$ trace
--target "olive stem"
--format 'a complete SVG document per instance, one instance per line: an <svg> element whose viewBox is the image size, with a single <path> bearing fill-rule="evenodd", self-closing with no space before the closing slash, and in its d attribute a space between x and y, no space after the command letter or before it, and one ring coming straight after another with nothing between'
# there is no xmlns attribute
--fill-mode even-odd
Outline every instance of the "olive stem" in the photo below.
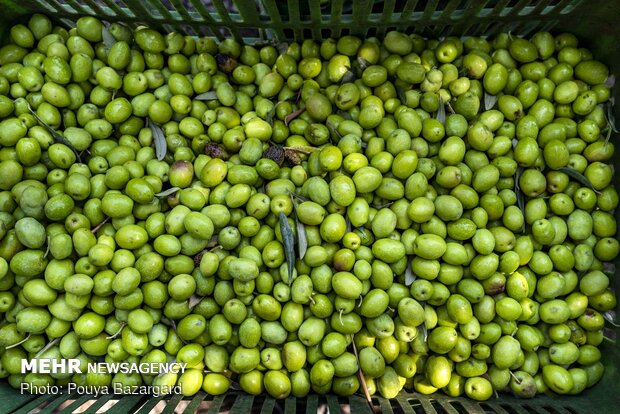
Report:
<svg viewBox="0 0 620 414"><path fill-rule="evenodd" d="M47 245L45 253L43 257L44 259L47 258L48 255L50 251L50 241L51 239L48 235L47 240Z"/></svg>
<svg viewBox="0 0 620 414"><path fill-rule="evenodd" d="M521 384L521 380L517 377L516 377L512 371L509 371L510 376L515 380L517 384Z"/></svg>
<svg viewBox="0 0 620 414"><path fill-rule="evenodd" d="M123 329L127 324L126 322L122 322L120 323L120 327L117 331L117 332L110 336L106 337L106 339L114 339L121 333Z"/></svg>
<svg viewBox="0 0 620 414"><path fill-rule="evenodd" d="M5 347L5 349L10 349L20 345L27 341L31 336L30 332L25 338L20 341L19 341L15 343Z"/></svg>
<svg viewBox="0 0 620 414"><path fill-rule="evenodd" d="M312 297L311 295L308 295L308 298L312 303L314 306L316 303L316 302Z"/></svg>
<svg viewBox="0 0 620 414"><path fill-rule="evenodd" d="M356 346L354 340L351 341L351 342L354 353L355 356L358 363L358 374L362 388L364 392L367 401L370 406L370 407L372 411L372 402L365 379L363 375Z"/></svg>
<svg viewBox="0 0 620 414"><path fill-rule="evenodd" d="M343 325L344 325L342 318L343 311L344 310L340 309L339 314L339 320L342 326Z"/></svg>
<svg viewBox="0 0 620 414"><path fill-rule="evenodd" d="M286 126L293 120L298 117L301 113L305 111L305 108L301 108L294 111L285 117L284 122Z"/></svg>
<svg viewBox="0 0 620 414"><path fill-rule="evenodd" d="M109 221L110 217L106 217L103 221L94 227L91 231L93 234L97 232L103 225Z"/></svg>
<svg viewBox="0 0 620 414"><path fill-rule="evenodd" d="M289 150L307 155L313 154L312 153L312 151L308 151L304 149L296 147L283 147L284 150Z"/></svg>
<svg viewBox="0 0 620 414"><path fill-rule="evenodd" d="M51 341L38 352L37 352L33 358L33 359L38 357L53 346L62 338L59 337L57 338L56 338Z"/></svg>

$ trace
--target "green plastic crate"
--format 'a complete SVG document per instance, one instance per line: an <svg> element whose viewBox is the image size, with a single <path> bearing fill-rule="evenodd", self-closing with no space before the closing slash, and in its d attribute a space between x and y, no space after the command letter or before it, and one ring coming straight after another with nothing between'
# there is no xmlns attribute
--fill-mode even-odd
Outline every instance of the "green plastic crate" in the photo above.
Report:
<svg viewBox="0 0 620 414"><path fill-rule="evenodd" d="M79 16L93 15L103 20L147 25L165 31L176 31L195 36L211 35L221 39L232 36L248 43L275 43L313 38L317 40L351 34L363 37L381 36L393 29L436 38L449 35L491 35L506 31L526 37L540 30L569 31L578 36L582 45L592 50L596 58L608 64L612 74L620 73L620 0L320 0L5 0L0 0L0 41L9 26L35 12L43 13L70 27ZM103 396L96 399L88 395L22 395L4 383L0 383L0 413L138 413L146 414L155 410L162 413L284 413L345 413L468 414L472 413L523 414L603 414L620 412L620 344L602 346L606 371L600 383L578 396L543 395L527 401L504 394L481 403L464 398L452 398L440 393L430 396L404 392L391 401L374 395L369 405L362 395L345 398L332 395L311 395L302 399L292 397L279 401L267 396L255 397L234 391L216 397L200 392L192 398L135 396ZM620 92L616 85L612 90L615 98L620 100ZM620 119L620 111L616 105L613 112L615 119ZM620 294L619 283L617 275L612 283ZM620 174L616 174L613 182L620 188ZM620 162L616 156L615 163L616 170L620 169ZM616 219L620 220L620 213L616 212Z"/></svg>

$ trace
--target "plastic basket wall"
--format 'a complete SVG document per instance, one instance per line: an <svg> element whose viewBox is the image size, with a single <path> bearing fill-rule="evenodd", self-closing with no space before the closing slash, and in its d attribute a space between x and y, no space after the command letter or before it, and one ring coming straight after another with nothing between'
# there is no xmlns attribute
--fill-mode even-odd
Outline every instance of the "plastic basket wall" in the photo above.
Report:
<svg viewBox="0 0 620 414"><path fill-rule="evenodd" d="M558 23L563 16L573 14L585 0L406 0L361 0L352 2L343 0L320 1L244 0L64 0L3 1L15 13L22 14L35 10L60 19L80 15L95 15L104 20L143 23L170 31L178 31L196 35L234 36L244 40L273 39L282 41L291 39L337 37L350 33L362 36L381 36L390 30L406 30L415 27L424 28L426 32L436 37L450 33L462 34L466 33L493 34L500 31L514 31L525 33L538 29L546 30Z"/></svg>
<svg viewBox="0 0 620 414"><path fill-rule="evenodd" d="M349 34L381 37L390 30L420 33L432 37L451 35L491 35L508 31L520 35L527 35L539 30L571 31L620 77L620 0L311 0L0 0L0 35L16 21L35 12L43 13L69 26L81 15L94 15L103 20L147 25L165 31L177 31L196 36L209 35L223 38L232 36L249 43L297 41L307 38L321 39ZM451 398L441 394L429 396L404 393L391 400L373 396L372 407L360 396L345 398L311 395L303 399L290 397L280 402L265 396L255 397L235 392L216 397L200 392L189 400L177 396L167 399L144 396L103 396L95 400L89 395L21 395L4 383L0 383L0 413L129 413L149 413L155 409L162 413L215 413L223 411L233 413L342 413L464 414L474 413L523 414L603 414L620 412L620 345L609 345L604 348L605 375L600 383L578 396L540 396L531 400L522 400L506 395L481 403L464 398ZM616 119L620 119L620 112L617 105L614 109ZM617 85L613 92L616 100L620 99ZM620 173L613 180L620 189ZM620 172L620 162L616 156L615 169ZM620 284L616 275L614 284L618 292Z"/></svg>

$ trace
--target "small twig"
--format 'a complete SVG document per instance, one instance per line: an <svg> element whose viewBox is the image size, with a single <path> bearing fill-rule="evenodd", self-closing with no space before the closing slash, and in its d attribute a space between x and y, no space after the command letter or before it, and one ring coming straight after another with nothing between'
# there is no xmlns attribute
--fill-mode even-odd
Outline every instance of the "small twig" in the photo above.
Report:
<svg viewBox="0 0 620 414"><path fill-rule="evenodd" d="M305 111L305 108L301 108L292 112L288 115L285 117L284 122L287 127L291 121L298 117L301 113Z"/></svg>
<svg viewBox="0 0 620 414"><path fill-rule="evenodd" d="M43 257L44 259L47 258L48 255L50 251L50 242L51 238L49 235L47 238L47 245L45 253Z"/></svg>
<svg viewBox="0 0 620 414"><path fill-rule="evenodd" d="M16 342L16 343L6 346L5 349L10 349L18 346L22 344L28 340L31 336L30 332L25 338L20 341Z"/></svg>
<svg viewBox="0 0 620 414"><path fill-rule="evenodd" d="M516 377L512 371L509 371L510 376L515 380L517 384L521 384L521 380L517 377Z"/></svg>
<svg viewBox="0 0 620 414"><path fill-rule="evenodd" d="M103 221L93 228L91 231L93 234L97 232L102 226L110 220L110 217L106 217Z"/></svg>
<svg viewBox="0 0 620 414"><path fill-rule="evenodd" d="M359 358L354 339L351 342L353 348L354 354L358 363L358 375L367 401L372 411L372 402L365 379L363 375Z"/></svg>
<svg viewBox="0 0 620 414"><path fill-rule="evenodd" d="M59 338L56 338L51 341L38 352L37 352L33 358L34 359L38 357L53 346L61 339L61 337L57 337Z"/></svg>
<svg viewBox="0 0 620 414"><path fill-rule="evenodd" d="M303 148L295 147L283 147L284 150L289 150L307 155L313 154L311 153L316 151L310 151Z"/></svg>
<svg viewBox="0 0 620 414"><path fill-rule="evenodd" d="M110 336L107 336L106 339L114 339L121 333L123 329L127 324L127 323L123 321L124 322L120 322L120 327L117 331L117 332Z"/></svg>

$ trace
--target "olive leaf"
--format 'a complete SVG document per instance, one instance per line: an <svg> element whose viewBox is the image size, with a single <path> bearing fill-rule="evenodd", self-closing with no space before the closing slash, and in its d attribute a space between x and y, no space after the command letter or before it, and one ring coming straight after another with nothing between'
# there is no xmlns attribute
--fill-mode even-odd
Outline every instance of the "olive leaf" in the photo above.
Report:
<svg viewBox="0 0 620 414"><path fill-rule="evenodd" d="M156 158L161 161L165 156L167 152L167 143L162 129L151 120L148 117L146 122L152 133L155 145Z"/></svg>
<svg viewBox="0 0 620 414"><path fill-rule="evenodd" d="M107 24L103 24L105 25L102 25L102 40L106 50L106 52L110 52L109 51L116 42L116 40L112 34L111 34L107 28Z"/></svg>
<svg viewBox="0 0 620 414"><path fill-rule="evenodd" d="M288 264L288 275L289 287L292 283L293 273L295 261L294 241L294 237L292 229L288 220L284 213L280 211L279 218L279 223L284 246L285 254L286 259Z"/></svg>
<svg viewBox="0 0 620 414"><path fill-rule="evenodd" d="M341 83L342 84L353 82L356 78L355 72L349 68L345 73L342 78Z"/></svg>
<svg viewBox="0 0 620 414"><path fill-rule="evenodd" d="M291 113L285 117L284 122L286 126L288 126L290 122L296 118L302 113L305 111L305 108L299 108Z"/></svg>
<svg viewBox="0 0 620 414"><path fill-rule="evenodd" d="M232 380L231 382L230 380L230 389L237 391L239 391L243 390L243 389L237 381Z"/></svg>
<svg viewBox="0 0 620 414"><path fill-rule="evenodd" d="M289 44L285 42L281 42L276 45L276 48L279 54L284 54L288 51L289 45Z"/></svg>
<svg viewBox="0 0 620 414"><path fill-rule="evenodd" d="M357 64L360 65L360 69L362 69L363 70L372 65L372 63L371 63L362 57L361 56L357 58Z"/></svg>
<svg viewBox="0 0 620 414"><path fill-rule="evenodd" d="M207 101L218 100L216 91L207 91L209 92L202 93L194 97L195 100L203 101Z"/></svg>
<svg viewBox="0 0 620 414"><path fill-rule="evenodd" d="M298 250L300 259L303 259L307 250L308 245L307 241L307 237L305 229L305 225L297 218L296 224L298 243Z"/></svg>
<svg viewBox="0 0 620 414"><path fill-rule="evenodd" d="M345 217L346 229L346 231L347 233L352 231L352 225L350 220L347 214Z"/></svg>
<svg viewBox="0 0 620 414"><path fill-rule="evenodd" d="M406 105L407 99L405 90L400 86L396 86L395 88L399 99L403 105Z"/></svg>
<svg viewBox="0 0 620 414"><path fill-rule="evenodd" d="M342 138L342 134L338 131L336 127L332 122L328 121L327 120L326 125L332 134L339 138Z"/></svg>
<svg viewBox="0 0 620 414"><path fill-rule="evenodd" d="M572 168L568 167L562 167L557 170L566 174L577 181L581 184L597 192L588 178L584 175L578 171Z"/></svg>
<svg viewBox="0 0 620 414"><path fill-rule="evenodd" d="M603 271L609 275L607 276L612 276L614 275L616 271L616 267L615 263L611 262L604 262L603 265Z"/></svg>
<svg viewBox="0 0 620 414"><path fill-rule="evenodd" d="M369 66L371 66L371 64L369 61L362 57L358 57L357 60L359 65L362 70L364 70Z"/></svg>
<svg viewBox="0 0 620 414"><path fill-rule="evenodd" d="M309 146L295 146L293 147L282 147L286 150L290 150L308 155L314 152L320 151L320 148Z"/></svg>
<svg viewBox="0 0 620 414"><path fill-rule="evenodd" d="M612 329L605 327L603 329L603 339L607 341L615 344L617 336L616 331Z"/></svg>
<svg viewBox="0 0 620 414"><path fill-rule="evenodd" d="M277 102L269 111L266 115L265 117L265 121L270 125L273 126L273 117L274 117L276 113L277 107L280 103L281 102Z"/></svg>
<svg viewBox="0 0 620 414"><path fill-rule="evenodd" d="M80 155L71 142L64 137L39 117L37 113L33 110L29 104L27 104L28 109L38 122L45 128L50 132L56 142L60 143L67 146L73 151L76 156L78 163L81 163L81 159Z"/></svg>
<svg viewBox="0 0 620 414"><path fill-rule="evenodd" d="M199 296L195 294L192 294L188 301L189 308L192 309L196 306L202 301L203 297Z"/></svg>
<svg viewBox="0 0 620 414"><path fill-rule="evenodd" d="M307 250L308 245L307 240L307 236L304 223L300 221L298 217L296 217L296 229L297 235L298 251L300 259L303 259ZM298 195L293 192L289 192L293 207L293 209L296 213L297 205L297 201L305 201L305 199Z"/></svg>
<svg viewBox="0 0 620 414"><path fill-rule="evenodd" d="M495 105L498 99L498 97L490 94L486 92L484 94L484 106L485 110L489 110L493 108Z"/></svg>
<svg viewBox="0 0 620 414"><path fill-rule="evenodd" d="M617 128L613 111L614 107L614 103L610 100L608 104L607 105L607 120L613 132L617 133L619 132Z"/></svg>
<svg viewBox="0 0 620 414"><path fill-rule="evenodd" d="M295 206L295 200L298 200L302 202L306 201L306 198L293 192L290 192L291 199Z"/></svg>
<svg viewBox="0 0 620 414"><path fill-rule="evenodd" d="M177 335L181 341L185 344L187 344L187 343L183 338L178 335L177 326L176 322L173 319L169 318L162 318L162 320L165 324L167 322L171 326L173 330Z"/></svg>
<svg viewBox="0 0 620 414"><path fill-rule="evenodd" d="M612 89L615 84L615 75L612 74L605 80L604 85L607 87Z"/></svg>
<svg viewBox="0 0 620 414"><path fill-rule="evenodd" d="M405 286L409 286L415 281L416 277L412 270L411 263L411 258L409 258L405 272Z"/></svg>
<svg viewBox="0 0 620 414"><path fill-rule="evenodd" d="M612 325L615 327L620 327L620 326L616 321L616 315L615 311L611 310L610 310L603 313L602 312L602 317Z"/></svg>
<svg viewBox="0 0 620 414"><path fill-rule="evenodd" d="M347 111L343 111L345 110L338 109L336 113L336 114L340 116L345 120L351 120L352 118L351 114Z"/></svg>
<svg viewBox="0 0 620 414"><path fill-rule="evenodd" d="M172 187L168 189L155 194L155 196L160 197L165 197L174 193L180 190L180 188L178 187Z"/></svg>
<svg viewBox="0 0 620 414"><path fill-rule="evenodd" d="M525 211L525 197L523 193L520 188L519 181L520 177L524 168L518 166L515 177L514 191L516 195L517 199L517 206L519 207L520 211L524 213ZM525 229L525 223L523 223L522 230L523 232Z"/></svg>
<svg viewBox="0 0 620 414"><path fill-rule="evenodd" d="M445 104L444 104L443 100L440 95L439 98L439 106L435 117L441 124L445 124L446 118Z"/></svg>

